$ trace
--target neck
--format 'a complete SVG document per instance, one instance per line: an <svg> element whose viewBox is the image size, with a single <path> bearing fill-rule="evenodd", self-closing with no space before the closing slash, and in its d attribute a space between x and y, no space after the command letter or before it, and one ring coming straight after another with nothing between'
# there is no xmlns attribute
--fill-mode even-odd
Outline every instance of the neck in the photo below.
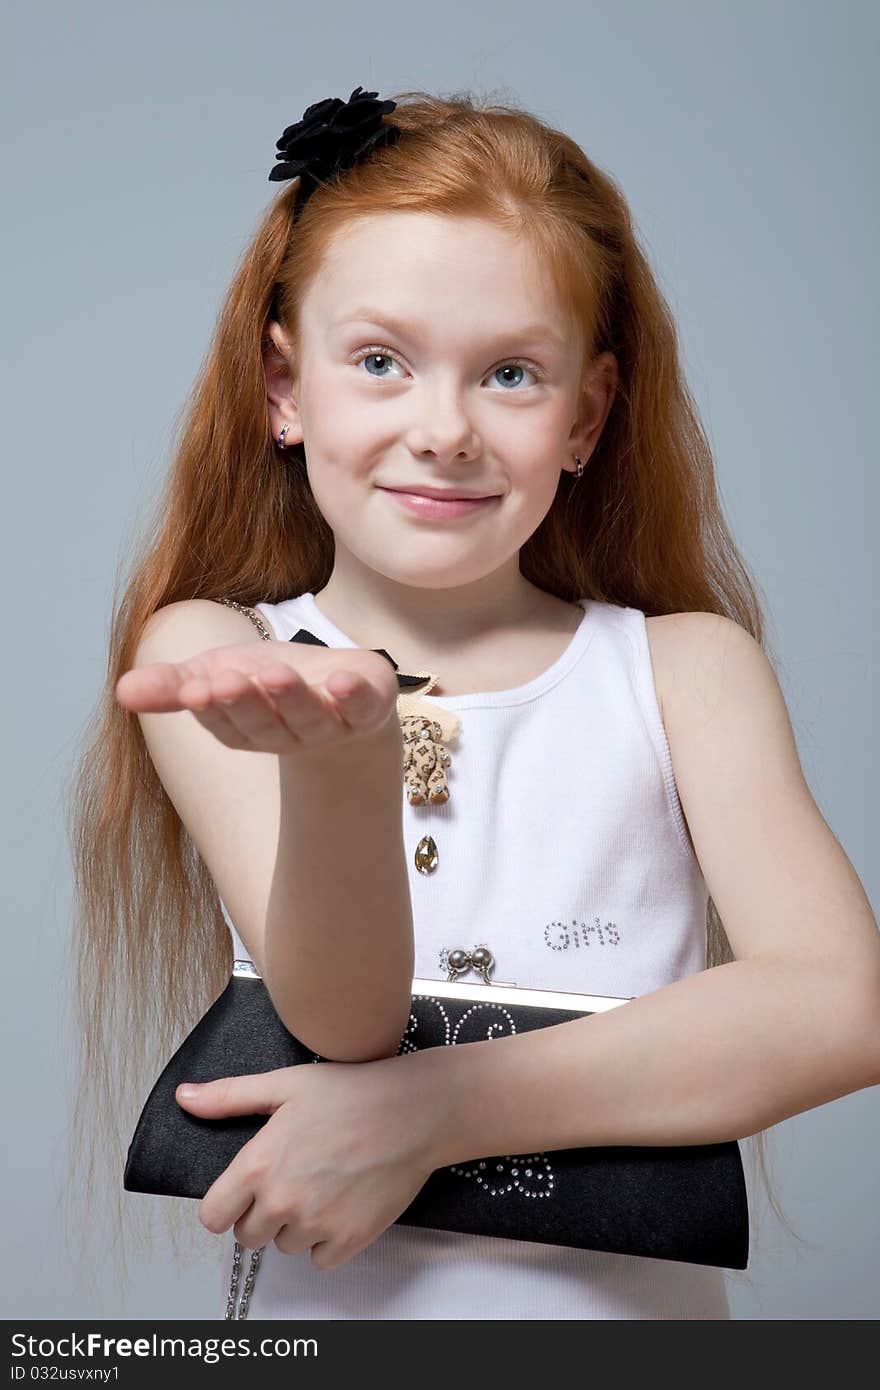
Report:
<svg viewBox="0 0 880 1390"><path fill-rule="evenodd" d="M326 586L314 595L320 611L362 648L386 647L400 663L399 653L416 653L423 667L426 661L439 670L444 661L457 658L489 637L499 637L506 630L512 633L546 619L550 609L557 607L560 601L525 580L518 570L513 574L500 572L474 584L429 588L400 584L365 569L370 578L352 582L335 568Z"/></svg>

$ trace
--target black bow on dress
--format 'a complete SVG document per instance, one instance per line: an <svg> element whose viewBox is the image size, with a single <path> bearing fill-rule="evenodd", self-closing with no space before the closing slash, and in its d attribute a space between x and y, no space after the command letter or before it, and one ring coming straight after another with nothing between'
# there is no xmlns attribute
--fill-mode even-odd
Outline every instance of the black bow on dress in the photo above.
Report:
<svg viewBox="0 0 880 1390"><path fill-rule="evenodd" d="M427 677L423 675L408 675L400 673L397 664L385 649L370 649L386 658L392 665L397 673L398 687L403 690L424 685ZM288 640L302 642L325 647L329 645L306 629L300 629Z"/></svg>

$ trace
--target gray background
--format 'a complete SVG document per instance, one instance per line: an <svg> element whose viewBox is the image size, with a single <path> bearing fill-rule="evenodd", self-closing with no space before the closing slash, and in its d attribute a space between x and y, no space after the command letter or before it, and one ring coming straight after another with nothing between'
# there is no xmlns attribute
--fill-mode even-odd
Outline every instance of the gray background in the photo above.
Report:
<svg viewBox="0 0 880 1390"><path fill-rule="evenodd" d="M70 1106L68 990L64 961L69 932L70 872L59 797L82 726L104 678L114 576L165 472L171 423L205 351L225 286L275 186L267 182L278 134L312 102L362 85L386 95L403 88L496 90L564 128L621 183L680 328L686 370L714 448L725 511L767 602L771 639L809 785L877 907L876 575L869 527L876 514L875 408L869 430L868 383L877 379L877 185L874 171L879 11L873 3L554 3L334 3L321 18L315 5L255 3L45 4L8 6L5 215L10 330L6 362L6 572L7 730L5 1075L14 1120L4 1155L6 1257L0 1277L6 1318L221 1317L217 1266L209 1257L180 1273L161 1246L123 1293L99 1270L97 1298L75 1284L55 1211ZM729 1276L735 1318L876 1318L880 1307L877 1153L880 1089L870 1088L784 1122L770 1136L775 1183L790 1221L814 1246L802 1251L768 1214L748 1274Z"/></svg>

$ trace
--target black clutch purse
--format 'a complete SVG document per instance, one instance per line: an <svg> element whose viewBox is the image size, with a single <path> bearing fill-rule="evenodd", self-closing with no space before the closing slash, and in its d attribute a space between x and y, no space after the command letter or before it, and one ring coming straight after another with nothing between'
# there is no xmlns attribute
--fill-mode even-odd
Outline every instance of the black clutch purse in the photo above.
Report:
<svg viewBox="0 0 880 1390"><path fill-rule="evenodd" d="M749 1244L748 1202L739 1143L730 1141L707 1145L586 1147L531 1154L490 1156L436 1169L396 1222L482 1236L496 1236L737 1269L747 1268ZM133 1192L200 1198L269 1117L262 1115L207 1120L187 1113L174 1098L181 1081L205 1081L325 1060L297 1040L284 1026L252 961L236 961L228 984L170 1060L148 1095L130 1144L124 1172L124 1188ZM454 965L448 980L414 979L411 1017L397 1054L431 1046L454 1045L553 1025L627 1003L629 999L523 988L492 981L469 983L454 979Z"/></svg>

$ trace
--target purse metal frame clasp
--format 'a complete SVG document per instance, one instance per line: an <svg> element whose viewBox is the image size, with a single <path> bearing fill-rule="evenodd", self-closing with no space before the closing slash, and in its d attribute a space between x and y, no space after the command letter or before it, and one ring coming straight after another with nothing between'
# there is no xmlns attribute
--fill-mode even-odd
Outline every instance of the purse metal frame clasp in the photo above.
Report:
<svg viewBox="0 0 880 1390"><path fill-rule="evenodd" d="M500 982L488 978L495 960L487 947L477 947L472 951L450 952L448 958L449 974L445 980L414 976L412 983L412 995L451 1000L476 1001L490 999L496 1003L546 1009L568 1010L580 1013L599 1013L629 1002L631 997L592 995L569 991L521 988L510 982ZM236 959L233 963L233 976L239 978L262 979L255 965L250 959ZM472 968L477 969L483 977L480 982L460 980L457 976Z"/></svg>

